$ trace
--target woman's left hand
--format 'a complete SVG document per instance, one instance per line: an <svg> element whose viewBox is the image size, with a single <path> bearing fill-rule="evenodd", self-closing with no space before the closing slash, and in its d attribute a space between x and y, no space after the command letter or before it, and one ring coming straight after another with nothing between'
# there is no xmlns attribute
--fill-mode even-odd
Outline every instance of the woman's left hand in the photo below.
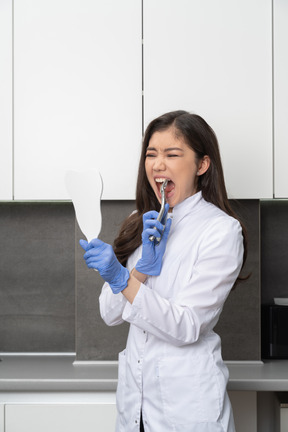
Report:
<svg viewBox="0 0 288 432"><path fill-rule="evenodd" d="M169 233L172 221L170 218L167 219L165 228L161 223L156 220L158 215L157 211L149 211L143 215L142 249L142 256L135 266L136 270L143 274L156 276L160 274L162 266L162 259L164 254ZM152 236L161 238L160 243L157 244L155 241L151 241L150 238ZM168 211L170 205L166 204L165 213L164 217Z"/></svg>
<svg viewBox="0 0 288 432"><path fill-rule="evenodd" d="M80 244L82 248L86 251L84 255L84 259L88 267L98 270L102 278L107 282L108 282L114 294L121 292L127 286L130 275L128 269L122 266L116 257L114 252L112 246L98 239L94 239L89 243L85 240L80 240Z"/></svg>

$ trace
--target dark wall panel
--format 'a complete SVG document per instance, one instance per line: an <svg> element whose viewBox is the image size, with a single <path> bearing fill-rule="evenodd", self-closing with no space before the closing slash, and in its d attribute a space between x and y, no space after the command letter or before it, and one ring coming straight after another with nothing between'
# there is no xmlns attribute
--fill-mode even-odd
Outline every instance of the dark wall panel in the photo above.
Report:
<svg viewBox="0 0 288 432"><path fill-rule="evenodd" d="M274 297L288 297L288 200L268 200L266 201L261 201L261 258L262 264L261 268L262 290L262 304L274 304Z"/></svg>
<svg viewBox="0 0 288 432"><path fill-rule="evenodd" d="M224 360L260 360L261 356L260 341L261 337L260 330L260 257L259 253L260 235L260 209L258 200L241 200L232 203L233 208L240 216L247 229L248 235L248 254L246 263L242 273L243 278L250 275L248 279L239 283L230 294L226 302L221 316L215 330L221 337L222 341L222 352Z"/></svg>
<svg viewBox="0 0 288 432"><path fill-rule="evenodd" d="M79 244L79 239L84 237L78 227L76 238L76 275L77 327L76 348L77 356L77 360L117 360L119 352L125 348L128 331L129 327L127 323L118 326L108 327L103 321L100 316L99 309L99 296L104 282L98 273L93 270L87 268L83 258L84 251ZM124 219L135 209L135 205L133 201L103 201L101 206L102 214L102 229L99 238L108 243L112 244L117 234Z"/></svg>
<svg viewBox="0 0 288 432"><path fill-rule="evenodd" d="M0 352L75 352L75 258L75 218L72 204L55 203L2 203L0 209Z"/></svg>
<svg viewBox="0 0 288 432"><path fill-rule="evenodd" d="M248 281L241 283L231 294L226 303L216 330L220 334L223 344L223 357L227 360L260 360L260 315L259 306L260 302L259 277L259 200L242 200L237 203L232 203L235 209L241 216L249 232L249 254L243 276L252 273ZM103 282L99 274L86 268L82 260L83 253L80 247L76 246L77 286L77 360L116 360L118 352L124 348L127 336L128 328L126 324L114 327L108 327L103 323L99 314L98 298ZM134 208L134 202L110 202L104 201L102 205L103 221L103 228L99 238L105 241L112 243L122 221ZM81 232L78 231L77 237L81 238Z"/></svg>
<svg viewBox="0 0 288 432"><path fill-rule="evenodd" d="M98 300L103 282L100 276L95 271L87 269L83 259L83 251L79 244L79 239L83 237L75 219L72 203L0 203L0 210L0 352L72 352L76 350L78 360L116 360L118 354L125 346L128 330L128 324L112 327L107 327L100 317ZM242 216L249 233L249 253L244 275L251 272L250 278L236 287L227 300L221 318L215 329L222 337L223 357L227 360L258 360L260 356L260 301L259 204L258 200L241 200L232 204ZM100 239L112 243L124 218L132 212L135 206L133 201L102 201L103 224ZM269 231L267 227L261 235L265 237ZM273 252L267 261L273 260Z"/></svg>

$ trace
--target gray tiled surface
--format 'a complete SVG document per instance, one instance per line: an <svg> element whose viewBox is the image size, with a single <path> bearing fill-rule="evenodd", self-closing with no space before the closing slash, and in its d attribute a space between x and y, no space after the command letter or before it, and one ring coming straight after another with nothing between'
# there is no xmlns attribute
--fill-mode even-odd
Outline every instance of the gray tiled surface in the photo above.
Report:
<svg viewBox="0 0 288 432"><path fill-rule="evenodd" d="M244 274L253 272L248 281L242 283L233 291L228 299L216 329L223 341L223 357L227 360L260 360L260 317L259 304L260 300L259 287L259 204L258 200L242 200L237 206L239 212L244 220L249 232L249 254ZM107 327L102 321L99 315L98 297L103 282L99 274L91 270L86 269L82 258L83 254L81 248L77 247L76 263L77 271L77 360L100 360L117 359L117 353L125 347L128 326L124 325L113 327ZM103 229L100 236L102 240L112 243L119 228L119 224L133 209L133 202L102 202L103 220Z"/></svg>
<svg viewBox="0 0 288 432"><path fill-rule="evenodd" d="M260 341L260 267L259 244L260 240L259 235L259 220L260 216L259 211L259 200L240 200L236 203L233 203L233 207L241 217L248 231L248 254L246 264L243 270L243 276L251 274L248 280L240 283L236 287L230 294L226 302L218 324L214 330L220 334L222 341L222 352L224 360L260 360L261 356Z"/></svg>
<svg viewBox="0 0 288 432"><path fill-rule="evenodd" d="M76 281L77 323L76 348L77 360L116 360L118 352L125 348L129 325L125 323L119 326L109 327L103 322L100 316L98 298L103 284L103 280L97 272L87 268L83 258L84 251L79 245L79 239L83 237L79 227L76 236ZM108 243L112 244L118 232L123 221L135 208L134 201L103 201L101 206L102 214L102 229L99 238Z"/></svg>
<svg viewBox="0 0 288 432"><path fill-rule="evenodd" d="M75 219L72 204L54 203L1 203L0 208L0 324L0 351L9 352L62 352L75 351L75 286L74 269Z"/></svg>
<svg viewBox="0 0 288 432"><path fill-rule="evenodd" d="M288 297L288 200L268 200L261 202L261 258L262 264L261 268L262 288L262 304L274 304L274 297Z"/></svg>
<svg viewBox="0 0 288 432"><path fill-rule="evenodd" d="M23 351L39 352L43 351L62 352L75 350L76 339L77 360L117 360L117 355L125 346L128 330L128 324L108 328L100 318L98 299L103 282L99 274L86 268L82 257L84 252L79 245L79 239L83 237L77 225L75 234L74 210L71 203L0 203L0 297L0 351L12 352ZM223 344L223 357L227 360L256 360L260 358L260 329L259 258L259 202L255 200L241 200L239 211L243 216L249 231L249 251L246 272L253 271L249 280L239 285L229 296L216 329L221 336ZM134 209L134 201L102 201L103 227L99 238L111 244L124 218ZM73 292L76 284L76 297ZM76 299L76 316L74 309ZM76 320L76 336L74 329Z"/></svg>

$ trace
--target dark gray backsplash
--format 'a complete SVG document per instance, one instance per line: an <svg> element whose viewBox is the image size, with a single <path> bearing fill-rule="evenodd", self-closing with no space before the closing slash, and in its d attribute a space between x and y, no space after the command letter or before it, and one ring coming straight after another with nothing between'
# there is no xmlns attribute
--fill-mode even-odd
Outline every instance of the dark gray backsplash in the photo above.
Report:
<svg viewBox="0 0 288 432"><path fill-rule="evenodd" d="M76 235L76 277L77 325L76 344L77 360L116 360L118 352L124 350L128 332L128 325L127 323L114 327L108 327L103 321L100 316L98 299L103 284L103 280L97 272L87 268L83 258L84 251L79 244L79 239L83 237L78 227ZM101 232L99 236L102 240L111 244L116 236L124 219L135 209L134 201L103 201L101 206L103 223Z"/></svg>
<svg viewBox="0 0 288 432"><path fill-rule="evenodd" d="M220 334L223 344L223 357L227 360L260 360L260 322L259 261L259 200L242 200L238 202L232 202L233 207L241 217L249 232L249 253L243 276L252 273L248 280L239 284L228 298L219 322L215 330ZM99 274L86 268L82 260L83 253L81 248L77 246L76 265L77 273L77 360L115 360L119 351L125 347L128 329L127 324L114 327L107 327L102 321L99 314L98 298L103 282ZM102 205L103 221L103 229L100 236L102 240L112 243L122 221L134 208L133 202L110 202L104 201ZM81 236L80 230L76 236Z"/></svg>
<svg viewBox="0 0 288 432"><path fill-rule="evenodd" d="M19 352L69 352L77 351L77 360L115 360L119 351L125 347L128 330L128 324L108 328L100 318L98 299L103 282L99 274L86 268L82 257L84 252L79 245L79 239L83 237L75 221L74 211L71 203L0 203L0 239L1 243L0 256L0 351ZM226 360L260 360L260 262L259 211L260 205L258 200L241 200L231 204L240 213L249 231L249 252L244 274L252 273L247 281L240 283L228 298L216 330L222 338L223 356ZM102 201L103 226L100 236L102 240L112 243L124 218L134 209L134 201ZM278 210L273 216L278 218ZM268 234L263 231L262 236ZM269 260L273 259L273 252Z"/></svg>
<svg viewBox="0 0 288 432"><path fill-rule="evenodd" d="M221 336L222 342L222 355L225 360L258 360L261 358L260 339L260 258L259 252L260 242L259 222L260 218L259 200L241 200L231 202L233 208L240 217L248 232L248 256L243 270L241 276L248 279L238 283L229 296L226 302L218 324L214 330Z"/></svg>
<svg viewBox="0 0 288 432"><path fill-rule="evenodd" d="M261 261L262 301L263 304L274 304L274 297L288 297L288 200L266 200L261 202L261 235L262 239L261 246Z"/></svg>
<svg viewBox="0 0 288 432"><path fill-rule="evenodd" d="M69 203L0 203L0 352L75 352L75 253L75 222L73 206Z"/></svg>

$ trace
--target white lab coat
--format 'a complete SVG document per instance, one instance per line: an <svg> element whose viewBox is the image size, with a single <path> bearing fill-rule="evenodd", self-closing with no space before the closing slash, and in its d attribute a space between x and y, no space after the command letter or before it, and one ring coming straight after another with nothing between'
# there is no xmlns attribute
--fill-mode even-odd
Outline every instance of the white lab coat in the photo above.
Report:
<svg viewBox="0 0 288 432"><path fill-rule="evenodd" d="M173 219L160 276L149 277L141 287L131 305L121 293L114 295L108 284L104 284L100 297L100 307L101 315L106 324L113 326L126 321L130 323L130 327L126 349L119 354L119 375L117 393L117 404L118 414L116 432L134 432L139 431L140 414L142 409L145 432L235 432L232 410L226 391L228 371L222 360L220 339L213 329L218 320L224 303L240 271L243 257L243 240L241 227L239 222L203 199L200 191L176 206L173 211ZM129 257L127 267L131 270L141 255L141 247Z"/></svg>

